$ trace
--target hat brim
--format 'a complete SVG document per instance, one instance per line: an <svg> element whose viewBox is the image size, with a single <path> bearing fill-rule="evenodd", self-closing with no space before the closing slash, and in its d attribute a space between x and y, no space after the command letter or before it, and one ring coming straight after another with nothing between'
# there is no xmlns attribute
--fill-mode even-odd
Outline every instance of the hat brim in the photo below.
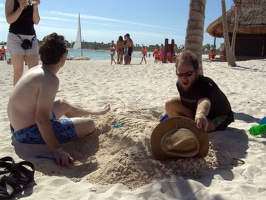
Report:
<svg viewBox="0 0 266 200"><path fill-rule="evenodd" d="M162 148L161 143L163 137L165 133L166 133L172 129L177 128L184 128L189 130L193 132L196 136L199 142L200 146L198 153L194 156L192 157L203 157L207 155L209 148L209 144L208 135L204 130L197 128L196 123L192 120L188 118L179 116L175 117L169 118L163 121L156 126L151 135L151 148L154 155L157 159L165 160L168 159L172 159L174 158L170 156L165 153ZM177 156L180 157L188 157L185 155Z"/></svg>

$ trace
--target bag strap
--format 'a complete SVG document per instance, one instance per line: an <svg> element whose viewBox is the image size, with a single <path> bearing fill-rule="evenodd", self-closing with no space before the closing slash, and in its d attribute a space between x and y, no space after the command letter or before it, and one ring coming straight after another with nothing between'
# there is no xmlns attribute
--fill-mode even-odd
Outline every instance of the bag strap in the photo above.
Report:
<svg viewBox="0 0 266 200"><path fill-rule="evenodd" d="M20 39L22 41L23 43L23 41L19 34L16 34ZM34 39L35 39L36 35L35 34L31 41L32 43Z"/></svg>
<svg viewBox="0 0 266 200"><path fill-rule="evenodd" d="M36 37L36 36L35 34L31 41L32 43L33 41Z"/></svg>

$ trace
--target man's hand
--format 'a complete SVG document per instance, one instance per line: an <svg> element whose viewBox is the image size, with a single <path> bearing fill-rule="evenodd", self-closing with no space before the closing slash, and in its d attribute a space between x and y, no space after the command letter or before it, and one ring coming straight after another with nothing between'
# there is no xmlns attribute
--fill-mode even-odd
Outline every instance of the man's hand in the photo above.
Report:
<svg viewBox="0 0 266 200"><path fill-rule="evenodd" d="M195 116L195 120L196 124L199 129L203 129L203 130L207 131L208 125L208 120L204 115L203 113L197 113Z"/></svg>
<svg viewBox="0 0 266 200"><path fill-rule="evenodd" d="M64 167L68 168L69 166L74 165L75 161L69 154L69 153L65 151L61 148L55 152L54 151L54 155L57 161L57 164L63 167Z"/></svg>

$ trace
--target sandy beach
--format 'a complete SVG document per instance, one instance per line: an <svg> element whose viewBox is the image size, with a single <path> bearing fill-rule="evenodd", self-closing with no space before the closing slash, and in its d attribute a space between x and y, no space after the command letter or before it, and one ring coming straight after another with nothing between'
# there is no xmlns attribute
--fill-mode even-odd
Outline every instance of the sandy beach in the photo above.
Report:
<svg viewBox="0 0 266 200"><path fill-rule="evenodd" d="M110 65L110 60L95 60L81 61L67 60L64 67L58 72L58 76L61 81L57 96L81 107L93 109L103 108L105 104L111 104L111 111L103 116L92 116L98 127L94 134L82 139L68 143L63 146L76 160L76 166L66 169L59 166L52 160L36 158L36 155L52 157L52 154L45 145L31 145L18 143L11 135L6 110L8 99L12 89L13 67L5 62L0 62L0 101L1 105L0 112L0 138L1 142L0 151L0 157L11 156L17 162L24 160L32 162L36 169L34 181L17 197L23 199L81 199L108 200L119 199L130 200L163 199L167 200L176 199L235 199L266 199L266 136L253 137L248 131L250 127L259 123L260 119L266 115L266 89L265 85L266 65L266 59L237 62L238 67L228 67L226 62L203 62L204 75L212 78L227 96L235 114L235 121L224 131L218 131L209 134L210 148L208 155L204 158L179 159L175 161L159 161L153 158L150 147L150 135L164 113L164 102L173 95L177 95L175 68L173 63L164 64L158 63L154 65L153 58L147 58L147 64L140 65L140 59L134 58L131 65Z"/></svg>

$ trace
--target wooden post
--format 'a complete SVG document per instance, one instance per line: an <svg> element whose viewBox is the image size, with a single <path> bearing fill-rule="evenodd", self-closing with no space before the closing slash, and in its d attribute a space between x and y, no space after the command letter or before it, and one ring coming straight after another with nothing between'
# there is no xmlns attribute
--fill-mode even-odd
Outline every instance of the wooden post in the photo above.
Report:
<svg viewBox="0 0 266 200"><path fill-rule="evenodd" d="M164 55L163 61L161 62L166 63L166 60L168 48L168 38L166 38L165 41Z"/></svg>
<svg viewBox="0 0 266 200"><path fill-rule="evenodd" d="M164 63L168 62L166 61L167 59L167 53L169 52L171 56L170 59L171 64L173 61L174 48L175 44L174 43L174 39L171 40L171 44L168 44L168 38L166 38L165 41L165 46L164 51L165 49L164 54L164 58L162 62Z"/></svg>
<svg viewBox="0 0 266 200"><path fill-rule="evenodd" d="M262 47L261 58L265 58L266 52L265 54L266 50L265 46L266 44L266 34L264 34L263 45Z"/></svg>
<svg viewBox="0 0 266 200"><path fill-rule="evenodd" d="M171 64L173 61L174 47L174 39L172 39L171 42L171 62L170 60Z"/></svg>

